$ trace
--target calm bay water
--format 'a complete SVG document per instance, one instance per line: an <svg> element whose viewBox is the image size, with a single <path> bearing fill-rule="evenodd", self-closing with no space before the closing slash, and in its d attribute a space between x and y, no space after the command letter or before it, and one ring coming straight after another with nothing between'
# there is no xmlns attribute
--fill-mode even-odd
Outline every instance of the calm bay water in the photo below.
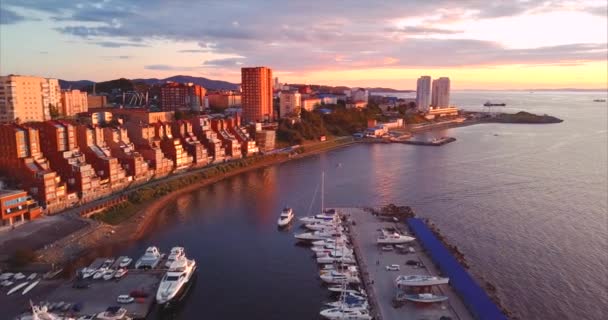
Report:
<svg viewBox="0 0 608 320"><path fill-rule="evenodd" d="M200 266L197 281L183 305L171 315L154 313L151 318L200 319L315 319L328 296L317 277L317 268L308 249L296 246L292 235L300 228L281 232L276 229L276 219L281 207L291 205L299 216L307 214L322 171L326 172L326 206L373 206L392 202L412 206L418 215L432 219L448 239L465 253L473 274L494 284L504 305L522 319L606 319L608 315L608 219L608 161L607 104L591 102L596 98L605 98L605 93L454 92L452 99L456 105L475 110L486 100L507 103L506 112L523 110L554 115L565 120L562 124L537 125L486 124L427 133L438 136L447 135L457 137L457 141L439 148L402 145L357 145L243 174L175 199L157 219L150 235L120 252L138 256L149 245L158 245L166 252L172 245L183 245ZM319 209L318 197L313 206L313 213Z"/></svg>

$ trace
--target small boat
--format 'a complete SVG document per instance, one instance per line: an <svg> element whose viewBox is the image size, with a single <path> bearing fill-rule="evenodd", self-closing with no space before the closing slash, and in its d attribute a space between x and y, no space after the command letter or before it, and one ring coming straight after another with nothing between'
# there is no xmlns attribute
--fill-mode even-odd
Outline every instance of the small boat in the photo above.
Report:
<svg viewBox="0 0 608 320"><path fill-rule="evenodd" d="M320 251L315 251L315 255L317 258L329 256L339 257L346 256L352 256L353 254L353 250L351 249L343 249L341 250L332 249L328 250Z"/></svg>
<svg viewBox="0 0 608 320"><path fill-rule="evenodd" d="M431 293L420 293L418 294L406 294L403 298L410 301L416 302L429 303L433 303L440 302L448 300L448 296L443 296L435 295Z"/></svg>
<svg viewBox="0 0 608 320"><path fill-rule="evenodd" d="M92 277L97 271L97 269L91 268L86 268L86 267L81 270L81 275L82 279L86 279Z"/></svg>
<svg viewBox="0 0 608 320"><path fill-rule="evenodd" d="M52 279L62 272L63 270L63 268L59 268L61 269L53 270L49 270L48 272L43 275L43 279Z"/></svg>
<svg viewBox="0 0 608 320"><path fill-rule="evenodd" d="M311 249L314 252L318 252L337 251L353 251L351 250L353 249L346 245L342 245L328 244L329 245L321 246L312 246Z"/></svg>
<svg viewBox="0 0 608 320"><path fill-rule="evenodd" d="M92 277L93 279L98 280L96 279L101 279L104 275L107 270L108 269L103 268L99 268Z"/></svg>
<svg viewBox="0 0 608 320"><path fill-rule="evenodd" d="M29 285L23 290L22 295L24 295L26 294L31 290L37 285L39 284L41 280L36 280L38 281L35 281Z"/></svg>
<svg viewBox="0 0 608 320"><path fill-rule="evenodd" d="M369 307L367 297L359 294L353 293L345 293L341 295L339 300L337 301L326 303L326 305L331 307L338 308L343 307L350 308L354 308L358 307L366 309Z"/></svg>
<svg viewBox="0 0 608 320"><path fill-rule="evenodd" d="M100 268L105 268L107 269L111 267L115 260L113 258L109 258L107 259L103 262L103 263Z"/></svg>
<svg viewBox="0 0 608 320"><path fill-rule="evenodd" d="M14 282L9 280L5 280L1 282L0 281L0 286L4 287L8 287L13 285L14 283Z"/></svg>
<svg viewBox="0 0 608 320"><path fill-rule="evenodd" d="M377 243L380 244L400 244L410 242L415 240L415 238L397 233L393 233L388 235L383 235L377 238Z"/></svg>
<svg viewBox="0 0 608 320"><path fill-rule="evenodd" d="M16 280L21 280L26 278L26 277L23 273L19 272L19 273L14 274L13 278Z"/></svg>
<svg viewBox="0 0 608 320"><path fill-rule="evenodd" d="M484 106L488 107L491 106L506 106L506 103L493 103L489 101L488 101L484 103Z"/></svg>
<svg viewBox="0 0 608 320"><path fill-rule="evenodd" d="M24 287L28 285L29 282L26 281L26 282L21 283L15 286L7 292L7 295L10 295L14 293Z"/></svg>
<svg viewBox="0 0 608 320"><path fill-rule="evenodd" d="M334 244L332 245L340 244L344 244L348 243L348 239L344 236L340 236L335 238L325 239L314 241L312 243L313 246L320 246L329 245Z"/></svg>
<svg viewBox="0 0 608 320"><path fill-rule="evenodd" d="M132 259L130 257L124 256L122 257L120 257L118 261L119 261L119 267L122 268L126 268L132 263Z"/></svg>
<svg viewBox="0 0 608 320"><path fill-rule="evenodd" d="M75 320L75 318L67 316L59 316L55 314L50 312L50 310L45 306L37 306L33 305L30 300L31 311L31 315L25 315L18 318L20 320L43 320L41 319L48 320Z"/></svg>
<svg viewBox="0 0 608 320"><path fill-rule="evenodd" d="M326 213L319 214L312 216L303 217L299 219L300 222L305 223L324 222L322 221L329 222L338 222L340 221L339 216L332 208L333 211Z"/></svg>
<svg viewBox="0 0 608 320"><path fill-rule="evenodd" d="M165 265L168 269L173 263L175 261L183 256L184 256L184 248L182 247L173 247L171 250Z"/></svg>
<svg viewBox="0 0 608 320"><path fill-rule="evenodd" d="M117 270L116 271L116 272L114 276L114 277L118 279L118 278L122 278L123 276L127 274L128 270L125 268L121 268Z"/></svg>
<svg viewBox="0 0 608 320"><path fill-rule="evenodd" d="M277 222L278 226L280 227L284 227L288 225L292 220L294 217L293 209L288 207L287 207L282 210Z"/></svg>
<svg viewBox="0 0 608 320"><path fill-rule="evenodd" d="M336 256L330 253L330 254L326 256L320 257L316 259L318 264L332 264L336 263L349 264L353 264L357 263L353 255Z"/></svg>
<svg viewBox="0 0 608 320"><path fill-rule="evenodd" d="M124 304L128 304L134 302L135 298L134 298L127 294L128 295L119 295L117 298L116 302L119 303Z"/></svg>
<svg viewBox="0 0 608 320"><path fill-rule="evenodd" d="M344 319L355 320L371 320L372 318L369 313L366 309L353 309L341 307L339 308L333 308L322 310L320 313L321 316L327 319L334 320L340 320Z"/></svg>
<svg viewBox="0 0 608 320"><path fill-rule="evenodd" d="M605 102L608 100L604 99L594 99L593 102Z"/></svg>
<svg viewBox="0 0 608 320"><path fill-rule="evenodd" d="M136 262L135 267L137 269L151 269L155 268L163 257L156 246L151 246L146 249L146 251L143 256Z"/></svg>
<svg viewBox="0 0 608 320"><path fill-rule="evenodd" d="M321 280L326 283L333 284L345 283L352 284L358 284L362 282L358 276L358 273L350 272L343 272L332 270L328 272L322 272L320 275Z"/></svg>
<svg viewBox="0 0 608 320"><path fill-rule="evenodd" d="M37 277L37 273L33 273L29 275L26 280L33 280Z"/></svg>
<svg viewBox="0 0 608 320"><path fill-rule="evenodd" d="M62 306L61 311L66 312L72 308L72 304L68 302L67 302Z"/></svg>
<svg viewBox="0 0 608 320"><path fill-rule="evenodd" d="M409 286L427 286L449 284L449 278L425 275L401 275L396 277L395 281L395 285L399 288Z"/></svg>
<svg viewBox="0 0 608 320"><path fill-rule="evenodd" d="M104 272L103 277L104 280L110 280L114 278L115 276L116 271L112 269L109 269Z"/></svg>
<svg viewBox="0 0 608 320"><path fill-rule="evenodd" d="M323 223L324 222L315 222L317 223L305 224L304 227L310 230L316 231L335 230L344 231L344 230L340 225Z"/></svg>
<svg viewBox="0 0 608 320"><path fill-rule="evenodd" d="M196 261L187 259L185 256L181 256L175 261L174 261L169 270L162 279L159 285L156 296L156 302L161 305L168 303L182 295L187 287L188 283L192 278L196 269Z"/></svg>
<svg viewBox="0 0 608 320"><path fill-rule="evenodd" d="M13 278L14 274L15 273L4 273L0 275L0 281L8 280Z"/></svg>
<svg viewBox="0 0 608 320"><path fill-rule="evenodd" d="M305 233L296 234L294 237L299 240L306 241L311 241L324 240L334 238L343 235L341 231L335 230L324 230L322 231L317 231Z"/></svg>
<svg viewBox="0 0 608 320"><path fill-rule="evenodd" d="M105 320L123 320L132 319L126 316L127 310L124 308L117 306L107 307L106 311L102 312L98 314L96 319Z"/></svg>
<svg viewBox="0 0 608 320"><path fill-rule="evenodd" d="M330 292L339 293L352 293L357 294L362 296L366 296L365 292L362 290L358 290L348 289L346 286L342 285L332 285L334 286L329 286L328 289Z"/></svg>

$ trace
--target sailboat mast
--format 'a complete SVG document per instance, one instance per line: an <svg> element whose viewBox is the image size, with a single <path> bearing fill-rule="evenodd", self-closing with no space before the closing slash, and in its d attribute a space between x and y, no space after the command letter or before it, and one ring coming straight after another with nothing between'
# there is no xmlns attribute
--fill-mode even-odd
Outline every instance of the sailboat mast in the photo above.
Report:
<svg viewBox="0 0 608 320"><path fill-rule="evenodd" d="M322 180L321 184L322 188L321 193L321 213L324 213L324 180L325 174L323 170L322 175Z"/></svg>

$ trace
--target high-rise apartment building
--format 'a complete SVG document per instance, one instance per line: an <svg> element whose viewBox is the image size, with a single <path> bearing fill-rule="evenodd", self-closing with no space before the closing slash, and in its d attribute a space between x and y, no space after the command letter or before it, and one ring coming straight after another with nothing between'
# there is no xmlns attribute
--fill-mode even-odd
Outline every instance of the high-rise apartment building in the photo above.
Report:
<svg viewBox="0 0 608 320"><path fill-rule="evenodd" d="M88 112L88 102L87 93L79 90L73 90L69 91L67 90L61 92L61 114L65 116L72 116L84 112Z"/></svg>
<svg viewBox="0 0 608 320"><path fill-rule="evenodd" d="M279 96L280 104L279 112L281 118L289 117L292 116L299 117L301 112L302 104L301 94L297 91L281 91Z"/></svg>
<svg viewBox="0 0 608 320"><path fill-rule="evenodd" d="M45 116L45 120L51 120L50 109L52 107L59 111L62 110L61 99L61 89L59 84L58 79L52 79L43 79L42 87L43 107L44 112Z"/></svg>
<svg viewBox="0 0 608 320"><path fill-rule="evenodd" d="M431 76L422 76L417 80L416 101L417 107L419 111L426 112L429 110L430 103L431 89Z"/></svg>
<svg viewBox="0 0 608 320"><path fill-rule="evenodd" d="M445 77L441 77L432 81L432 97L431 106L435 108L446 108L450 106L450 82L449 78Z"/></svg>
<svg viewBox="0 0 608 320"><path fill-rule="evenodd" d="M169 82L160 87L160 103L163 110L170 110L174 111L178 110L183 111L188 111L192 110L197 111L202 111L205 107L205 99L206 89L198 85L191 83L186 83L186 84L174 82Z"/></svg>
<svg viewBox="0 0 608 320"><path fill-rule="evenodd" d="M46 82L45 78L26 76L11 75L0 77L0 123L18 122L43 121L47 118L44 107L46 100L43 99L42 88Z"/></svg>
<svg viewBox="0 0 608 320"><path fill-rule="evenodd" d="M265 67L253 67L249 68L241 68L242 81L241 85L242 91L242 116L245 122L254 122L274 119L273 104L273 90L272 69Z"/></svg>

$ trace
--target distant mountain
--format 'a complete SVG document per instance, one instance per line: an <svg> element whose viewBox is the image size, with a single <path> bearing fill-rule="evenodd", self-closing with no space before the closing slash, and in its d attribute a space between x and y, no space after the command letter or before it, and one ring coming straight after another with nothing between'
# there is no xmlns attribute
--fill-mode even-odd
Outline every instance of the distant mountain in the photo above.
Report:
<svg viewBox="0 0 608 320"><path fill-rule="evenodd" d="M402 93L411 92L415 92L415 90L401 90L389 88L378 87L374 87L372 88L367 88L367 90L373 93L374 92L389 92L393 93L404 92Z"/></svg>
<svg viewBox="0 0 608 320"><path fill-rule="evenodd" d="M235 90L238 88L238 84L232 83L225 81L208 79L203 77L197 77L182 75L178 75L163 79L152 78L144 79L133 79L134 82L143 82L149 85L160 84L170 81L184 83L193 83L201 86L209 90L219 90L223 89L230 90Z"/></svg>
<svg viewBox="0 0 608 320"><path fill-rule="evenodd" d="M217 80L208 79L203 77L198 77L179 75L178 75L163 79L153 78L128 79L124 78L94 83L94 81L86 80L73 81L63 80L59 80L60 86L63 89L81 89L91 93L93 90L93 83L95 86L96 92L109 92L113 89L120 89L123 91L130 91L137 87L138 89L143 85L151 86L152 85L161 84L170 81L184 83L195 83L209 90L222 90L220 89L235 90L238 88L238 84Z"/></svg>
<svg viewBox="0 0 608 320"><path fill-rule="evenodd" d="M88 80L81 80L73 81L63 80L59 79L59 83L61 88L64 89L80 89L86 86L91 85L95 82Z"/></svg>

